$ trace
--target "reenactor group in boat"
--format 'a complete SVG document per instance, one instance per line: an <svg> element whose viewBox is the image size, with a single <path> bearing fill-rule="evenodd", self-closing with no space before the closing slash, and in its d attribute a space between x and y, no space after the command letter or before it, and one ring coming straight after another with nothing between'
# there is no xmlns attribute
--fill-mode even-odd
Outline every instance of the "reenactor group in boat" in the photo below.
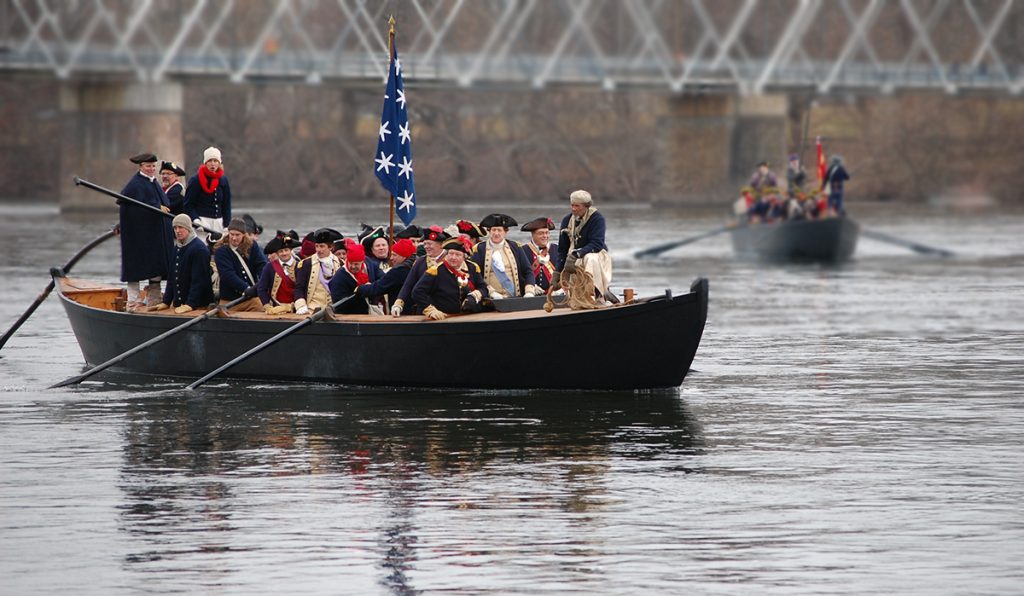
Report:
<svg viewBox="0 0 1024 596"><path fill-rule="evenodd" d="M734 215L748 223L767 223L783 220L817 219L824 217L845 217L843 202L844 183L851 178L844 166L842 156L833 156L827 168L821 163L818 185L810 186L808 177L798 154L790 154L787 169L787 182L784 192L780 187L778 176L771 170L768 161L762 161L758 164L747 185L740 190L741 195L733 205Z"/></svg>
<svg viewBox="0 0 1024 596"><path fill-rule="evenodd" d="M509 231L520 224L510 215L494 212L477 223L461 219L447 226L366 227L352 240L333 228L321 227L301 237L295 230L279 231L261 248L258 240L263 230L250 215L233 216L230 182L225 174L220 149L208 147L197 173L183 184L184 168L146 152L129 159L139 167L120 193L165 212L168 216L121 201L119 226L122 254L121 280L128 284L126 310L151 312L169 310L179 314L205 308L217 299L234 311L261 311L269 315L306 314L335 305L335 312L347 314L420 315L439 321L450 315L493 308L494 301L561 292L562 275L585 270L593 281L593 302L600 304L619 302L609 288L613 266L605 242L606 222L587 191L577 190L570 195L570 212L562 219L557 241L553 241L554 220L539 216L518 228L531 236L523 243L508 238Z"/></svg>

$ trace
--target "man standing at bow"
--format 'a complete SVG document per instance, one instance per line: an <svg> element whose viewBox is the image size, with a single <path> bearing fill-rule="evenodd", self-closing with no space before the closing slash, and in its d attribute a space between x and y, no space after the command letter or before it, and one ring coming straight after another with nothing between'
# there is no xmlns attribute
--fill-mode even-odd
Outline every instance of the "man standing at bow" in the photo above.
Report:
<svg viewBox="0 0 1024 596"><path fill-rule="evenodd" d="M593 279L595 297L616 304L619 299L608 289L612 278L612 262L605 243L606 222L604 216L595 209L590 193L584 190L576 190L570 196L570 206L571 212L562 219L558 246L559 262L564 264L561 271L571 274L581 270L590 274ZM556 289L561 284L554 284Z"/></svg>
<svg viewBox="0 0 1024 596"><path fill-rule="evenodd" d="M506 239L509 228L518 224L512 217L504 214L490 214L481 221L480 227L487 231L487 238L476 245L470 259L478 265L483 273L489 295L492 300L514 297L531 297L537 294L533 269L518 243Z"/></svg>
<svg viewBox="0 0 1024 596"><path fill-rule="evenodd" d="M160 280L167 277L172 241L170 218L126 201L119 201L119 224L121 251L121 280L127 283L128 300L127 309L132 311L159 304L161 300ZM139 168L123 188L121 194L169 214L170 209L164 192L156 180L158 159L153 153L144 153L128 159ZM145 293L141 288L142 281L148 281Z"/></svg>

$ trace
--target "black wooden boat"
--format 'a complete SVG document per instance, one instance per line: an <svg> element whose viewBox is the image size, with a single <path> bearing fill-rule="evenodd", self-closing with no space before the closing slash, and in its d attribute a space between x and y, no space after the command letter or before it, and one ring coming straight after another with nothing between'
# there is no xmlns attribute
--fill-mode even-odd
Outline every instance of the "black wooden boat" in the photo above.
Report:
<svg viewBox="0 0 1024 596"><path fill-rule="evenodd" d="M849 259L855 250L861 226L848 217L809 220L791 220L769 223L742 225L730 230L734 251L739 257L754 258L768 261L840 263Z"/></svg>
<svg viewBox="0 0 1024 596"><path fill-rule="evenodd" d="M645 389L678 387L683 381L698 347L707 317L708 281L702 277L694 281L688 294L673 296L671 292L626 304L575 312L567 309L479 313L430 322L419 316L395 318L366 315L345 315L311 324L225 372L224 376L246 379L289 380L368 386L477 388L488 389ZM123 360L110 370L159 376L200 377L305 318L297 315L268 316L261 313L232 313L226 317L213 317ZM58 277L59 295L85 359L90 366L100 364L200 314L131 313L118 310L123 288Z"/></svg>

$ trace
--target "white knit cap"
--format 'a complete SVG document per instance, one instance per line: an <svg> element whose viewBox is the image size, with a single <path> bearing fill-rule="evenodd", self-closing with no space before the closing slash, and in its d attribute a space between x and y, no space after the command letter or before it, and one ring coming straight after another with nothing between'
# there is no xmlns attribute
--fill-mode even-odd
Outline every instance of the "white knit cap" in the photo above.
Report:
<svg viewBox="0 0 1024 596"><path fill-rule="evenodd" d="M582 190L577 190L572 192L570 196L570 203L583 204L588 206L592 204L592 198L589 192Z"/></svg>
<svg viewBox="0 0 1024 596"><path fill-rule="evenodd" d="M222 161L221 152L218 148L211 146L204 150L203 157L203 161L204 163L212 159L217 159L218 161Z"/></svg>

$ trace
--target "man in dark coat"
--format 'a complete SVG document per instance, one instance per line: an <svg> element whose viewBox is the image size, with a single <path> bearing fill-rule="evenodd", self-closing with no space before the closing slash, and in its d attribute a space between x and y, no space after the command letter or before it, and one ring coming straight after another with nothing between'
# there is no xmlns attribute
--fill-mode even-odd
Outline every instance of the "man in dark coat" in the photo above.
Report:
<svg viewBox="0 0 1024 596"><path fill-rule="evenodd" d="M454 238L445 241L443 245L445 252L444 260L427 269L423 276L416 284L412 296L424 315L433 320L444 320L448 315L466 312L479 312L484 299L488 297L488 290L480 269L475 263L467 259L468 250L459 239Z"/></svg>
<svg viewBox="0 0 1024 596"><path fill-rule="evenodd" d="M518 243L507 239L507 234L510 227L519 225L511 216L496 213L486 216L480 223L480 228L486 230L487 238L475 245L470 259L478 265L488 286L489 297L493 300L536 295L537 291L533 269Z"/></svg>
<svg viewBox="0 0 1024 596"><path fill-rule="evenodd" d="M420 247L424 249L425 254L418 257L413 264L399 293L391 308L391 315L397 317L404 314L419 314L419 309L412 297L412 292L416 284L428 268L440 262L444 255L443 243L451 237L438 226L431 226L422 230L422 241Z"/></svg>
<svg viewBox="0 0 1024 596"><path fill-rule="evenodd" d="M171 215L177 215L184 212L184 185L182 179L186 174L186 171L175 163L170 161L162 161L160 169L161 185L167 197Z"/></svg>
<svg viewBox="0 0 1024 596"><path fill-rule="evenodd" d="M843 165L842 157L838 156L833 156L825 177L825 184L829 187L828 204L828 209L830 214L840 216L845 216L845 210L843 204L844 182L851 178Z"/></svg>
<svg viewBox="0 0 1024 596"><path fill-rule="evenodd" d="M341 271L334 275L328 284L331 296L331 302L335 303L345 298L354 296L358 287L363 284L368 284L370 280L366 260L365 249L361 244L353 243L348 246L346 253L346 259ZM342 314L369 314L368 304L365 299L361 300L357 297L352 297L337 308L336 312Z"/></svg>
<svg viewBox="0 0 1024 596"><path fill-rule="evenodd" d="M595 296L613 303L618 302L617 297L608 289L612 279L612 262L605 243L606 222L602 214L593 207L593 201L590 193L584 190L576 190L570 196L570 205L571 213L565 216L561 223L558 248L559 262L563 264L562 270L572 274L579 269L587 272L593 277Z"/></svg>
<svg viewBox="0 0 1024 596"><path fill-rule="evenodd" d="M227 234L218 241L214 248L214 259L220 280L219 284L221 303L224 304L244 296L250 299L232 307L237 311L263 311L262 303L256 298L258 277L262 272L268 261L258 247L246 234L246 227L243 220L236 218L229 223Z"/></svg>
<svg viewBox="0 0 1024 596"><path fill-rule="evenodd" d="M155 310L163 310L174 306L174 312L180 314L208 306L214 299L211 282L210 253L205 243L196 236L190 219L187 215L179 214L173 218L173 228L175 236L173 261L162 302L151 308Z"/></svg>
<svg viewBox="0 0 1024 596"><path fill-rule="evenodd" d="M415 245L408 237L397 241L391 249L391 254L389 258L389 269L380 279L361 285L356 289L359 296L368 299L371 303L380 304L386 312L390 310L390 305L394 304L411 270L416 249Z"/></svg>
<svg viewBox="0 0 1024 596"><path fill-rule="evenodd" d="M172 240L170 218L126 201L120 201L119 221L121 252L121 280L128 283L128 310L138 310L146 306L154 306L160 302L160 280L167 277ZM134 174L122 190L121 194L157 209L169 212L167 198L156 179L158 158L152 153L144 153L130 158L131 162L138 165L138 172ZM149 283L144 294L140 288L142 279Z"/></svg>
<svg viewBox="0 0 1024 596"><path fill-rule="evenodd" d="M220 150L215 147L209 147L204 151L203 162L196 175L190 178L186 186L184 205L185 212L196 224L219 233L224 231L231 219L231 191L229 182L224 173Z"/></svg>

